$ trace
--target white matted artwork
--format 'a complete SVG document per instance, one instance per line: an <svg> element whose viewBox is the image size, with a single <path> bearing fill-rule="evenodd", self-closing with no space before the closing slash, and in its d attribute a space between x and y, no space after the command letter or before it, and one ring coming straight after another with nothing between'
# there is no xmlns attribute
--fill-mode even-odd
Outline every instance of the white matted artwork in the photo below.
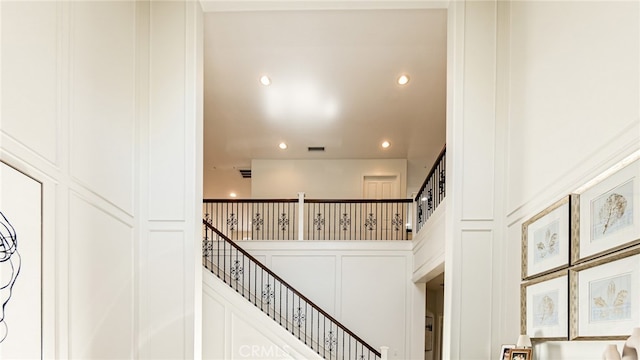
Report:
<svg viewBox="0 0 640 360"><path fill-rule="evenodd" d="M546 339L567 340L569 332L569 319L568 315L569 301L569 293L568 270L562 270L562 271L544 276L523 284L521 290L523 299L521 312L521 330L523 334L528 334L531 338Z"/></svg>
<svg viewBox="0 0 640 360"><path fill-rule="evenodd" d="M571 218L570 213L572 196L567 196L536 215L524 223L522 227L522 278L527 279L565 267L569 266L569 254L571 227Z"/></svg>
<svg viewBox="0 0 640 360"><path fill-rule="evenodd" d="M573 248L573 262L579 262L623 248L638 243L640 238L640 160L636 160L580 194L580 228L579 235Z"/></svg>
<svg viewBox="0 0 640 360"><path fill-rule="evenodd" d="M2 242L0 246L0 323L0 359L42 359L42 319L41 288L42 207L42 184L30 177L0 161L0 235Z"/></svg>
<svg viewBox="0 0 640 360"><path fill-rule="evenodd" d="M573 339L623 339L627 337L631 329L638 326L640 322L640 254L636 254L576 271L572 271L571 289L576 295L575 299L571 306L572 326L571 333Z"/></svg>

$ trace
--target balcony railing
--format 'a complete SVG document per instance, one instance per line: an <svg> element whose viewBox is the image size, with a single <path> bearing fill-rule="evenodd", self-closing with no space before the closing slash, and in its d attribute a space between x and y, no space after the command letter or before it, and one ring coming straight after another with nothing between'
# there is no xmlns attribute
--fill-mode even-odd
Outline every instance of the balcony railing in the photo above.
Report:
<svg viewBox="0 0 640 360"><path fill-rule="evenodd" d="M204 199L204 212L210 220L212 225L233 240L406 240L410 237L407 229L408 217L410 213L409 208L412 204L412 199L374 200L306 200L303 195L297 199L267 200L223 199Z"/></svg>
<svg viewBox="0 0 640 360"><path fill-rule="evenodd" d="M386 347L379 352L303 295L249 254L205 219L203 223L203 265L233 289L325 359L352 359L365 360L386 359Z"/></svg>
<svg viewBox="0 0 640 360"><path fill-rule="evenodd" d="M427 176L415 199L416 205L416 233L419 231L445 197L446 185L446 147L444 147L435 162Z"/></svg>

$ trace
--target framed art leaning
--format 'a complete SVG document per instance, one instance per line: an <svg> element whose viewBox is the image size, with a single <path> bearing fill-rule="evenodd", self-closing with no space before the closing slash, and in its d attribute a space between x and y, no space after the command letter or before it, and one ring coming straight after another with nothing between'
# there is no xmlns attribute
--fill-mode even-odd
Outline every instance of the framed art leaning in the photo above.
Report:
<svg viewBox="0 0 640 360"><path fill-rule="evenodd" d="M622 249L640 242L640 160L635 160L584 191L579 196L580 208L579 213L580 217L579 236L576 236L572 249L572 263L578 263Z"/></svg>
<svg viewBox="0 0 640 360"><path fill-rule="evenodd" d="M575 196L569 195L553 204L527 221L522 224L522 279L528 279L569 266L569 253L572 224L571 202L575 201Z"/></svg>

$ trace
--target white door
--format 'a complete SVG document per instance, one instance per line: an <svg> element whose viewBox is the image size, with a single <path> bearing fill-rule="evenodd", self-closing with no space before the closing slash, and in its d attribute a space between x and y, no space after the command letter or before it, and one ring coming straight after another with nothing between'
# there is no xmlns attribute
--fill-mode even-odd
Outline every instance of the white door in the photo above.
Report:
<svg viewBox="0 0 640 360"><path fill-rule="evenodd" d="M397 175L373 176L365 175L363 186L364 192L363 197L366 199L399 199L399 183Z"/></svg>

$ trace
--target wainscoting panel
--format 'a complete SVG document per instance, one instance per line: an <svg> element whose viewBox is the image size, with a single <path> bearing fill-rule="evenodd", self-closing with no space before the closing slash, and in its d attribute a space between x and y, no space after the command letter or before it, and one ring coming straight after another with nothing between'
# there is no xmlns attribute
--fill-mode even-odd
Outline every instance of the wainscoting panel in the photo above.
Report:
<svg viewBox="0 0 640 360"><path fill-rule="evenodd" d="M271 269L277 274L287 274L284 280L330 314L335 317L336 311L336 256L290 255L275 255L271 257Z"/></svg>
<svg viewBox="0 0 640 360"><path fill-rule="evenodd" d="M128 213L133 215L134 149L136 102L135 2L72 2L71 7L71 76L70 113L71 135L70 141L71 175L86 187Z"/></svg>
<svg viewBox="0 0 640 360"><path fill-rule="evenodd" d="M185 122L175 120L185 118L185 52L185 3L177 1L161 1L151 3L150 73L150 105L148 142L151 150L149 154L149 217L153 220L183 220L185 215L185 155Z"/></svg>
<svg viewBox="0 0 640 360"><path fill-rule="evenodd" d="M141 357L151 359L165 358L170 359L177 359L185 357L184 333L185 329L185 302L184 298L185 290L185 237L183 231L155 231L151 230L148 235L148 241L142 250L140 275L141 283L141 304L140 311L141 323L144 327L142 338Z"/></svg>
<svg viewBox="0 0 640 360"><path fill-rule="evenodd" d="M51 163L57 163L58 87L59 83L58 72L59 61L58 54L59 27L60 23L58 2L38 2L40 3L11 1L2 3L2 17L0 21L2 40L2 82L1 131L17 141L34 153Z"/></svg>
<svg viewBox="0 0 640 360"><path fill-rule="evenodd" d="M492 321L492 295L493 291L492 274L493 233L489 230L463 230L461 237L461 249L460 320L460 338L463 345L460 349L460 359L489 359L491 355L491 331L482 331L482 329L490 329Z"/></svg>
<svg viewBox="0 0 640 360"><path fill-rule="evenodd" d="M86 200L72 193L69 200L69 214L71 221L69 231L69 339L69 358L107 358L118 359L131 358L133 346L134 309L133 272L133 229L109 214L96 207Z"/></svg>

